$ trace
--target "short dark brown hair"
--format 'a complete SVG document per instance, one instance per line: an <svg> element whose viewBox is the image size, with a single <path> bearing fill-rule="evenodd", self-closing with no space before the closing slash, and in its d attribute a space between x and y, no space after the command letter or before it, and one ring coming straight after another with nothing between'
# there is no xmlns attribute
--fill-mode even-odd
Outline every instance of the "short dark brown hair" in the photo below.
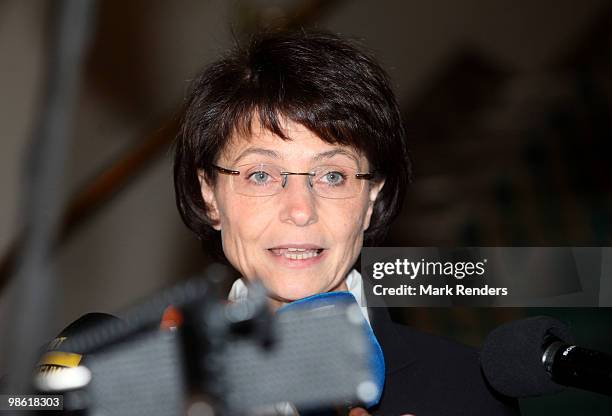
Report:
<svg viewBox="0 0 612 416"><path fill-rule="evenodd" d="M388 75L373 58L348 40L327 32L302 31L292 32L269 32L254 36L246 47L238 46L224 58L207 66L194 80L186 102L175 149L174 178L177 206L184 222L204 242L212 243L220 251L220 234L212 228L207 206L202 199L198 177L198 169L203 172L207 181L214 185L217 173L213 165L234 133L250 134L252 117L257 117L262 126L285 140L291 140L283 133L282 118L287 118L306 127L326 142L350 146L365 155L378 178L385 179L385 184L375 203L371 223L364 236L364 245L375 245L381 242L391 222L399 213L411 174L405 135L398 104L390 87Z"/></svg>

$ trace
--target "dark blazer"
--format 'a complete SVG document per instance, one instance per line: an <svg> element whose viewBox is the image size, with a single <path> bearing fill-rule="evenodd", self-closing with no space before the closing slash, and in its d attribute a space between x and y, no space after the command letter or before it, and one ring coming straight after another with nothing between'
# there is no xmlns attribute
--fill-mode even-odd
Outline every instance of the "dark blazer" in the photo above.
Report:
<svg viewBox="0 0 612 416"><path fill-rule="evenodd" d="M377 307L369 309L372 327L384 353L385 365L385 385L380 404L368 410L374 415L393 416L412 414L416 416L437 416L454 415L479 416L520 415L517 401L500 395L491 390L481 373L478 356L478 350L441 337L430 335L392 321L386 308Z"/></svg>

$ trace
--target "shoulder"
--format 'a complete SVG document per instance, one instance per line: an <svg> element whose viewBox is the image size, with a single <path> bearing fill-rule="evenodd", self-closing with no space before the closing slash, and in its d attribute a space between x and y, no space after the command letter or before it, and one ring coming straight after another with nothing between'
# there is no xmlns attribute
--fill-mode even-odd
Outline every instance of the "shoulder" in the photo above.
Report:
<svg viewBox="0 0 612 416"><path fill-rule="evenodd" d="M420 331L406 325L393 322L392 325L398 337L390 342L401 343L408 348L415 357L416 361L429 365L433 365L454 372L458 369L472 370L479 365L479 360L478 356L479 352L477 348L463 344L446 337L435 335Z"/></svg>
<svg viewBox="0 0 612 416"><path fill-rule="evenodd" d="M519 415L517 401L498 394L489 387L481 372L479 360L479 349L446 338L422 332L401 324L390 322L388 330L381 334L384 339L379 339L384 352L387 369L384 393L377 414L385 415L390 414L411 413L419 416L428 415Z"/></svg>

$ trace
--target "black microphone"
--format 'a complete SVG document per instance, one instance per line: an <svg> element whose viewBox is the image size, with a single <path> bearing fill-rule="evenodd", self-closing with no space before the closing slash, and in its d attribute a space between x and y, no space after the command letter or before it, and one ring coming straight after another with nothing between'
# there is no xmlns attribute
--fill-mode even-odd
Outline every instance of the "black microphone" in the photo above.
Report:
<svg viewBox="0 0 612 416"><path fill-rule="evenodd" d="M70 345L70 339L75 336L80 336L83 332L91 331L102 325L106 325L111 322L121 323L120 319L112 315L104 313L87 313L71 323L60 332L60 334L51 341L43 348L38 365L38 370L39 374L43 374L57 371L66 368L72 368L84 363L86 351L81 350Z"/></svg>
<svg viewBox="0 0 612 416"><path fill-rule="evenodd" d="M612 396L612 355L602 352L588 349L565 343L557 338L552 337L544 352L542 360L545 368L548 373L552 375L553 380L564 385Z"/></svg>
<svg viewBox="0 0 612 416"><path fill-rule="evenodd" d="M516 398L537 396L559 392L568 386L612 396L612 355L576 346L567 326L554 318L541 316L506 323L493 330L486 338L480 354L481 365L485 378L494 389L507 396Z"/></svg>

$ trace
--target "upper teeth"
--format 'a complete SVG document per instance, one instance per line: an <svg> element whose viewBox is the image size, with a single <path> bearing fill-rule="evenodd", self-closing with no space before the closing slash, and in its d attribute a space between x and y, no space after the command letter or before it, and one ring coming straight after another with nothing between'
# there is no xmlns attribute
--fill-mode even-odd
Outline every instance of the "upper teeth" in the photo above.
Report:
<svg viewBox="0 0 612 416"><path fill-rule="evenodd" d="M318 255L318 251L316 250L289 250L282 254L287 258L297 260L301 260L310 258L314 257Z"/></svg>
<svg viewBox="0 0 612 416"><path fill-rule="evenodd" d="M310 249L300 248L289 247L285 248L281 248L271 250L277 255L281 255L287 258L297 260L301 260L310 258L318 256L320 253L320 249Z"/></svg>

